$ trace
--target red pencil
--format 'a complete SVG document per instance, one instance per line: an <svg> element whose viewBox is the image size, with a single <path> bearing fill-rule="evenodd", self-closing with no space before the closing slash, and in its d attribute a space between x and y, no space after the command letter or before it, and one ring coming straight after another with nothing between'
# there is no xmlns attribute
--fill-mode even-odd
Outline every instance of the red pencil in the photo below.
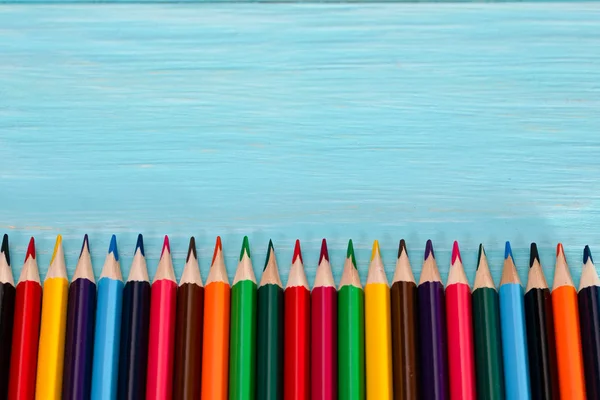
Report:
<svg viewBox="0 0 600 400"><path fill-rule="evenodd" d="M310 400L310 292L304 269L299 241L297 239L287 284L284 293L284 397L287 400Z"/></svg>
<svg viewBox="0 0 600 400"><path fill-rule="evenodd" d="M148 350L146 396L146 400L167 400L172 398L174 346L177 285L171 258L169 239L165 236L163 247L160 259L151 289L150 321L149 328L149 345Z"/></svg>
<svg viewBox="0 0 600 400"><path fill-rule="evenodd" d="M450 268L446 290L446 304L448 347L448 363L450 390L450 400L475 400L476 398L472 316L471 292L462 263L458 245L455 240L453 247L452 256L452 263Z"/></svg>
<svg viewBox="0 0 600 400"><path fill-rule="evenodd" d="M34 238L31 237L19 281L16 287L14 320L12 342L11 362L9 382L9 399L29 400L35 398L36 377L38 346L41 312L42 289L36 259Z"/></svg>
<svg viewBox="0 0 600 400"><path fill-rule="evenodd" d="M311 295L311 400L337 400L337 292L329 260L326 240L323 238L314 284Z"/></svg>

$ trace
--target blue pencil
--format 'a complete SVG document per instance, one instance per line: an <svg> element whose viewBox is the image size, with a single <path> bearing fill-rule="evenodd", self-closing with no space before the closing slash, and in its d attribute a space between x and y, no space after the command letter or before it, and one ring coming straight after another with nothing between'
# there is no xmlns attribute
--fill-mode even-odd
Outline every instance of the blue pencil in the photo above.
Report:
<svg viewBox="0 0 600 400"><path fill-rule="evenodd" d="M115 399L117 394L120 335L123 283L119 263L119 258L115 236L113 234L105 262L98 284L96 320L92 377L91 400Z"/></svg>
<svg viewBox="0 0 600 400"><path fill-rule="evenodd" d="M510 243L506 241L505 252L505 259L499 291L501 328L505 383L506 399L525 400L531 399L531 394L526 329L523 289L514 263Z"/></svg>

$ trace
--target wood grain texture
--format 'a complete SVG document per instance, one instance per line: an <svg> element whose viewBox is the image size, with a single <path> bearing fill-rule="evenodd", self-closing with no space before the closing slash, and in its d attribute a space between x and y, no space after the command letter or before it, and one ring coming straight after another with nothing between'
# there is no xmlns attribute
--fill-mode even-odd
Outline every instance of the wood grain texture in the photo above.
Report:
<svg viewBox="0 0 600 400"><path fill-rule="evenodd" d="M485 243L494 277L498 283L505 239L511 241L521 280L525 282L529 241L537 241L548 282L552 282L555 242L563 241L575 281L579 282L581 250L585 244L600 246L598 179L599 174L600 83L600 5L592 3L406 4L269 5L255 4L68 5L0 5L0 231L9 233L15 260L24 256L28 235L36 235L41 273L44 277L57 233L62 233L70 277L74 271L83 233L89 233L96 278L112 233L117 233L126 277L139 231L145 236L150 277L154 275L164 233L171 237L177 276L182 272L190 234L196 235L202 275L207 276L215 235L221 235L231 280L242 236L248 234L255 249L263 249L272 237L282 259L291 258L295 238L302 240L308 280L312 286L321 238L327 236L335 278L339 281L347 237L355 239L357 263L364 283L371 240L379 239L386 270L391 280L398 238L405 237L417 279L425 240L432 237L444 282L448 270L452 240L461 242L467 276L473 281L479 241ZM13 262L15 277L21 263Z"/></svg>

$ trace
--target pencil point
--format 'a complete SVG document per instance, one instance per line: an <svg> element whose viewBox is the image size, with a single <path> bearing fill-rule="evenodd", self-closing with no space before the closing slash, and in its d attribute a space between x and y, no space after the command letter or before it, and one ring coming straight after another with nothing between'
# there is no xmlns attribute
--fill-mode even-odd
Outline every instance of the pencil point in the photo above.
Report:
<svg viewBox="0 0 600 400"><path fill-rule="evenodd" d="M397 258L400 258L403 252L406 253L407 253L405 241L404 239L401 239L399 243L398 254Z"/></svg>
<svg viewBox="0 0 600 400"><path fill-rule="evenodd" d="M57 237L54 248L52 256L50 262L50 264L52 264L54 260L58 250L62 243L62 236L59 234Z"/></svg>
<svg viewBox="0 0 600 400"><path fill-rule="evenodd" d="M145 256L145 253L143 240L143 236L140 232L140 234L138 234L137 241L135 249L134 254L139 250L140 251L142 256Z"/></svg>
<svg viewBox="0 0 600 400"><path fill-rule="evenodd" d="M380 255L380 252L378 240L374 240L372 249L371 262L379 253Z"/></svg>
<svg viewBox="0 0 600 400"><path fill-rule="evenodd" d="M557 245L556 254L557 257L561 254L565 255L564 254L564 249L562 243L558 243Z"/></svg>
<svg viewBox="0 0 600 400"><path fill-rule="evenodd" d="M424 260L427 260L429 257L430 256L435 259L435 257L432 242L431 240L427 240L426 245L424 256Z"/></svg>
<svg viewBox="0 0 600 400"><path fill-rule="evenodd" d="M353 265L356 270L356 264L355 256L354 252L352 239L350 239L348 243L347 254L347 258L351 259Z"/></svg>
<svg viewBox="0 0 600 400"><path fill-rule="evenodd" d="M269 262L271 255L272 251L274 255L274 246L272 242L272 239L269 240L269 241L267 253L264 266L263 269L263 271L265 271Z"/></svg>
<svg viewBox="0 0 600 400"><path fill-rule="evenodd" d="M80 259L85 249L87 248L89 253L89 243L88 234L85 234L84 236L82 245L79 257Z"/></svg>
<svg viewBox="0 0 600 400"><path fill-rule="evenodd" d="M113 233L110 243L108 253L113 253L114 256L116 261L119 261L119 256L117 246L116 237Z"/></svg>
<svg viewBox="0 0 600 400"><path fill-rule="evenodd" d="M168 235L165 235L163 243L163 245L161 253L161 257L162 257L166 249L169 253L171 252L170 248L170 244L169 240Z"/></svg>
<svg viewBox="0 0 600 400"><path fill-rule="evenodd" d="M294 263L295 262L297 258L299 258L301 263L303 263L302 256L301 252L300 241L297 239L295 243L294 254L293 253L292 263Z"/></svg>
<svg viewBox="0 0 600 400"><path fill-rule="evenodd" d="M189 262L190 261L190 257L193 255L194 258L197 259L197 252L196 248L195 237L193 236L190 238L188 252L186 260L186 262Z"/></svg>
<svg viewBox="0 0 600 400"><path fill-rule="evenodd" d="M589 259L593 264L593 260L592 256L591 251L588 245L586 245L584 249L583 256L583 262L585 265L588 261ZM3 245L4 247L4 242ZM6 238L6 235L5 236Z"/></svg>
<svg viewBox="0 0 600 400"><path fill-rule="evenodd" d="M329 262L329 258L327 244L325 237L324 239L323 237L322 242L321 249L319 258L319 262L320 264L323 260L324 259Z"/></svg>
<svg viewBox="0 0 600 400"><path fill-rule="evenodd" d="M243 258L244 254L245 254L249 257L247 258L251 258L249 244L249 240L247 236L244 236L243 241L242 247L240 255L240 262Z"/></svg>
<svg viewBox="0 0 600 400"><path fill-rule="evenodd" d="M8 243L8 236L9 235L5 234L3 236L2 244L0 248L0 253L3 253L7 263L10 267L10 255Z"/></svg>
<svg viewBox="0 0 600 400"><path fill-rule="evenodd" d="M222 244L220 236L217 236L216 240L215 249L214 247L213 257L211 263L211 267L214 263L216 258L219 251L222 251Z"/></svg>
<svg viewBox="0 0 600 400"><path fill-rule="evenodd" d="M480 244L479 247L478 255L477 264L476 270L480 269L479 268L482 257L483 254L485 257L485 252L483 244Z"/></svg>
<svg viewBox="0 0 600 400"><path fill-rule="evenodd" d="M537 260L537 262L541 264L540 262L539 255L536 243L531 243L530 250L530 268L533 266L535 261Z"/></svg>
<svg viewBox="0 0 600 400"><path fill-rule="evenodd" d="M34 259L36 258L35 246L35 242L34 237L31 237L30 241L29 242L26 254L25 261L26 262L30 257Z"/></svg>
<svg viewBox="0 0 600 400"><path fill-rule="evenodd" d="M455 240L453 244L452 257L452 264L456 263L457 258L461 263L462 261L458 244L457 240L456 242Z"/></svg>

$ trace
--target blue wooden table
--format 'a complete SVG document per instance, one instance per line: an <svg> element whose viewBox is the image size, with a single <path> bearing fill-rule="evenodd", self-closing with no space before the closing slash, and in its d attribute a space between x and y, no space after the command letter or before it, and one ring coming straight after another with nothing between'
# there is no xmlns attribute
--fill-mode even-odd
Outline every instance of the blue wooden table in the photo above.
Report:
<svg viewBox="0 0 600 400"><path fill-rule="evenodd" d="M414 271L418 276L425 240L432 237L443 278L447 275L452 241L459 240L469 279L474 279L478 243L485 243L495 279L499 280L504 241L510 239L522 279L525 283L529 243L537 240L547 275L551 283L556 242L563 241L577 283L585 243L600 254L600 3L570 3L438 4L0 4L0 233L9 232L15 278L19 273L29 236L35 234L42 276L47 268L57 233L63 234L69 274L73 272L84 232L90 235L95 270L98 276L112 232L117 234L125 277L128 271L138 231L144 233L151 277L156 267L163 235L170 234L178 277L182 270L190 234L197 237L202 274L206 278L216 234L222 236L229 274L233 275L243 235L249 235L259 280L269 237L274 239L282 276L286 281L295 238L301 238L310 283L314 276L321 238L326 236L338 280L348 238L353 238L363 282L373 239L379 239L390 279L399 238L406 238Z"/></svg>

